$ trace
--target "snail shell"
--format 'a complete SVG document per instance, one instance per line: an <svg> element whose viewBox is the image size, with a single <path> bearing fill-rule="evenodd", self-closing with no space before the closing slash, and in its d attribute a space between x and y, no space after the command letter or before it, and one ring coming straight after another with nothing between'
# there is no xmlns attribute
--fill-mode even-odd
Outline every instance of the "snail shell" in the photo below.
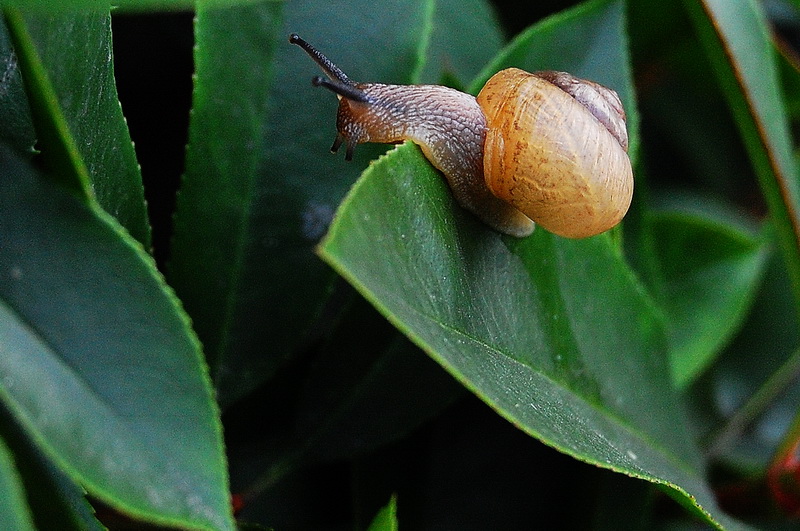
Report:
<svg viewBox="0 0 800 531"><path fill-rule="evenodd" d="M627 138L621 104L615 93L599 85L572 77L567 74L547 72L532 74L513 67L494 74L479 93L477 100L486 117L488 129L484 146L484 172L486 183L493 194L509 203L550 232L569 238L582 238L606 231L619 223L629 208L633 190L632 168L626 151ZM594 115L587 106L548 79L558 76L582 87L588 87L593 90L590 100L608 102L610 96L612 104L602 103L601 118ZM610 123L623 125L614 133L600 119L609 114L609 108L618 116Z"/></svg>

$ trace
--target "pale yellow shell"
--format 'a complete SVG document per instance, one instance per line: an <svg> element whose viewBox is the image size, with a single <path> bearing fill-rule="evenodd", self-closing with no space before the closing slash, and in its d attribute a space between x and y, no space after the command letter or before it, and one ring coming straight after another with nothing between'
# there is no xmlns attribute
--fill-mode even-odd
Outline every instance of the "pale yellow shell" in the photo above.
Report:
<svg viewBox="0 0 800 531"><path fill-rule="evenodd" d="M484 147L484 175L487 185L494 195L506 201L547 230L561 236L572 238L588 237L606 231L619 223L629 208L633 190L632 168L626 151L627 137L623 145L585 106L568 93L539 76L513 68L500 71L488 81L476 99L487 119L487 134ZM621 118L624 133L624 113Z"/></svg>

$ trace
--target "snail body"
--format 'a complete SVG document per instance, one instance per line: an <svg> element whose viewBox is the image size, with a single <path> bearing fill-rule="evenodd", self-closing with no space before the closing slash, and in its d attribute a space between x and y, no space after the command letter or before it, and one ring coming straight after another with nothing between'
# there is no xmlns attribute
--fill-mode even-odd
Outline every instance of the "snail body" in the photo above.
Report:
<svg viewBox="0 0 800 531"><path fill-rule="evenodd" d="M356 144L365 142L394 143L410 140L419 145L427 159L445 175L457 202L499 232L519 237L530 235L535 223L562 237L581 238L598 234L618 224L630 205L633 187L632 171L628 155L624 112L615 91L561 72L528 73L513 67L499 72L488 81L476 98L451 88L434 85L397 85L353 82L326 57L294 33L289 41L300 46L320 65L329 78L315 77L312 84L335 91L340 101L337 117L337 136L331 149L335 153L344 142L348 161Z"/></svg>

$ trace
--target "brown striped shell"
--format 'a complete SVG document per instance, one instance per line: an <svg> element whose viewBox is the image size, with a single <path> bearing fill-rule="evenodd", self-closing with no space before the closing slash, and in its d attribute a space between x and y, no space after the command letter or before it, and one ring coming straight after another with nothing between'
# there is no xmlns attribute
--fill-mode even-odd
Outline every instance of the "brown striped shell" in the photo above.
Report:
<svg viewBox="0 0 800 531"><path fill-rule="evenodd" d="M481 90L477 100L486 117L487 133L484 148L484 174L487 185L493 194L509 203L550 232L569 238L587 237L606 231L620 222L630 206L633 188L632 168L627 153L627 136L624 112L615 92L600 85L558 72L541 72L534 74L510 67L494 75Z"/></svg>

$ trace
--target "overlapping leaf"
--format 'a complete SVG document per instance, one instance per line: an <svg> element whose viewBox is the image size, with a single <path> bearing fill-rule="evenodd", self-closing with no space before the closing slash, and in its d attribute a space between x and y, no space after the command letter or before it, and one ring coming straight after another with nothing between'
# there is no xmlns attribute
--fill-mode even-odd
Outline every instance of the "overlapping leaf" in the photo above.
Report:
<svg viewBox="0 0 800 531"><path fill-rule="evenodd" d="M408 145L376 164L347 199L321 253L393 322L459 380L517 426L553 446L583 460L657 482L667 483L690 495L722 521L703 479L699 456L693 448L666 367L667 344L661 322L605 237L578 242L561 240L541 231L523 242L505 242L457 209L439 175L424 167L422 156ZM375 207L398 213L390 222L375 215ZM365 255L386 258L364 260Z"/></svg>
<svg viewBox="0 0 800 531"><path fill-rule="evenodd" d="M60 13L56 14L27 13L6 7L6 16L16 49L15 55L8 49L9 67L8 73L10 88L18 81L17 66L23 73L23 80L30 99L30 115L25 111L17 111L15 121L0 123L4 137L28 137L31 126L35 126L41 156L57 179L85 195L93 197L145 246L150 244L150 230L145 207L141 177L128 131L118 100L113 74L110 16L107 12L83 14ZM19 98L17 104L26 100Z"/></svg>
<svg viewBox="0 0 800 531"><path fill-rule="evenodd" d="M686 204L684 208L656 211L650 214L648 227L655 241L659 242L655 249L660 273L659 281L654 287L655 295L668 320L668 334L670 339L671 365L674 381L679 388L684 388L708 367L740 326L749 309L768 257L769 240L721 219L714 219L706 212L692 212Z"/></svg>
<svg viewBox="0 0 800 531"><path fill-rule="evenodd" d="M5 151L0 159L3 177L0 181L0 335L0 398L46 455L93 494L119 509L159 522L199 529L232 529L220 426L198 343L174 297L157 274L152 261L109 215L84 203L35 173Z"/></svg>
<svg viewBox="0 0 800 531"><path fill-rule="evenodd" d="M797 169L793 156L786 114L777 79L777 67L764 16L754 3L742 1L707 0L700 3L687 1L686 4L709 55L740 130L772 216L794 288L796 298L800 304L800 191L797 182Z"/></svg>
<svg viewBox="0 0 800 531"><path fill-rule="evenodd" d="M704 388L706 396L718 399L710 404L704 403L703 415L718 415L724 423L708 442L713 453L722 454L742 468L749 468L755 463L764 464L780 444L765 432L792 434L786 429L793 421L779 413L785 407L780 404L769 414L764 414L765 402L755 408L750 407L759 396L782 395L782 404L796 404L797 389L774 388L775 382L783 380L782 387L791 383L779 375L792 369L796 347L797 309L800 305L800 192L785 103L780 90L777 67L769 28L763 12L755 2L707 0L702 2L685 2L737 124L764 196L783 258L784 268L773 267L756 311L731 350L731 356L719 365L708 380L712 390ZM784 274L788 275L789 284L793 289L795 308L786 310L787 294L778 290L786 289ZM735 440L747 426L757 422L756 433L742 441Z"/></svg>

